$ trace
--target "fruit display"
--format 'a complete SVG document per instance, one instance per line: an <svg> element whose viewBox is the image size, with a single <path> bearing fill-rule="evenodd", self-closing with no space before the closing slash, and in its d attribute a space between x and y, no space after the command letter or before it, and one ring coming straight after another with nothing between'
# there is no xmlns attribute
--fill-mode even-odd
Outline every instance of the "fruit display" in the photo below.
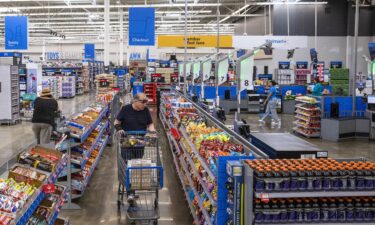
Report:
<svg viewBox="0 0 375 225"><path fill-rule="evenodd" d="M110 91L112 92L104 93L98 93L96 96L96 101L99 102L105 103L109 103L113 100L114 96L118 93L115 91Z"/></svg>
<svg viewBox="0 0 375 225"><path fill-rule="evenodd" d="M295 119L294 126L295 124L294 130L295 132L303 135L307 137L320 137L320 133L321 123L320 125L321 114L320 107L318 107L318 103L315 98L313 98L306 96L301 96L296 98L296 101L302 102L302 104L296 104Z"/></svg>

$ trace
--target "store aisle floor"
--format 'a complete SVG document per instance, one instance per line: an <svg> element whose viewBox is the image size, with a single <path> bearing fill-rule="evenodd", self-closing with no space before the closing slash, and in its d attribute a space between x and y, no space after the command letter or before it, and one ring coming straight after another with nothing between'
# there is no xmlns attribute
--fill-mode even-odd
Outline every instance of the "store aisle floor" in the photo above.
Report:
<svg viewBox="0 0 375 225"><path fill-rule="evenodd" d="M84 196L76 202L82 209L80 210L63 210L62 217L69 218L72 225L83 225L104 224L108 225L127 224L125 211L126 207L122 208L119 212L117 209L117 192L118 188L117 165L117 161L116 146L107 147L97 168L92 177ZM159 141L161 148L161 153L164 170L164 187L159 193L159 198L160 214L159 225L191 225L192 221L187 204L184 199L183 191L174 168L172 158L165 134L161 125L156 117L156 108L150 108L154 121L160 137Z"/></svg>

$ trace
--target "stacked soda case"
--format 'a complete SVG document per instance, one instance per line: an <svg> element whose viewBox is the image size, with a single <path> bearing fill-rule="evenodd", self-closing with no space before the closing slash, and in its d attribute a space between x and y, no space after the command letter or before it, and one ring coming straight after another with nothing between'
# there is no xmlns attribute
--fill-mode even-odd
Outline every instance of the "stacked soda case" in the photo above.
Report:
<svg viewBox="0 0 375 225"><path fill-rule="evenodd" d="M309 191L356 191L375 190L375 163L364 161L340 161L333 159L286 159L264 160L249 160L245 162L254 170L254 190L257 192L293 192L300 191L304 192Z"/></svg>
<svg viewBox="0 0 375 225"><path fill-rule="evenodd" d="M375 220L375 197L342 197L338 198L332 197L334 198L304 198L274 199L265 202L260 199L255 199L255 204L254 223L257 224L290 223L302 224L315 223L335 223L339 224L346 223L350 223L354 224L370 222Z"/></svg>

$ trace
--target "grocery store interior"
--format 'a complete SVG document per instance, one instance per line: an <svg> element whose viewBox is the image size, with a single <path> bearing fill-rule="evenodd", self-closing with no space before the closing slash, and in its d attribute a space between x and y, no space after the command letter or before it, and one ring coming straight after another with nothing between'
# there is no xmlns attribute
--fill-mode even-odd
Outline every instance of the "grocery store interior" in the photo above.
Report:
<svg viewBox="0 0 375 225"><path fill-rule="evenodd" d="M131 0L0 0L0 138L0 225L119 225L218 225L311 224L329 225L342 224L375 224L375 0L369 0Z"/></svg>

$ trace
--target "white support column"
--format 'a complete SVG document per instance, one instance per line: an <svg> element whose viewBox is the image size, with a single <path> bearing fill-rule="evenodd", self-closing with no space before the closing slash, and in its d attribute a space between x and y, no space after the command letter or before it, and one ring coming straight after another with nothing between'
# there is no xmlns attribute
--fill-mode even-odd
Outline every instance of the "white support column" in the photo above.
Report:
<svg viewBox="0 0 375 225"><path fill-rule="evenodd" d="M120 63L119 66L123 66L124 64L124 57L123 59L124 53L124 39L123 22L123 17L124 15L122 7L121 9L120 7L119 12L120 33L119 45L120 53L119 59Z"/></svg>
<svg viewBox="0 0 375 225"><path fill-rule="evenodd" d="M104 32L104 64L105 66L109 66L110 45L110 5L110 0L104 0L104 27L105 25Z"/></svg>

